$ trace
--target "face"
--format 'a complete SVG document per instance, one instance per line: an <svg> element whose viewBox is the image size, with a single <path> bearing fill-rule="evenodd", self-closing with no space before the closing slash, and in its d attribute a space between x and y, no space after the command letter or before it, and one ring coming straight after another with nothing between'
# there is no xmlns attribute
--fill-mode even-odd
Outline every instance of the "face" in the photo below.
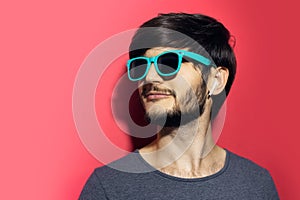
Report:
<svg viewBox="0 0 300 200"><path fill-rule="evenodd" d="M200 69L190 62L182 62L181 67L177 74L170 77L163 77L158 74L153 64L151 66L145 78L139 81L139 94L146 113L146 117L153 123L164 126L178 126L183 123L187 122L198 117L203 111L207 92L206 85L202 78ZM168 48L153 48L148 50L147 50L144 56L148 57L152 57L172 49Z"/></svg>

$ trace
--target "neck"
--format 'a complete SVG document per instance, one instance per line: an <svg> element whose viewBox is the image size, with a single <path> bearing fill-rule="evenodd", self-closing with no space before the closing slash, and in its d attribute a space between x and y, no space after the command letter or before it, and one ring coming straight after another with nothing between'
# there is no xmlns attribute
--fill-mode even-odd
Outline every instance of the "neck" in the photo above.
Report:
<svg viewBox="0 0 300 200"><path fill-rule="evenodd" d="M226 153L223 149L215 145L215 143L212 137L212 132L209 114L207 117L204 112L200 117L179 127L164 127L159 132L156 140L152 143L140 150L142 157L151 165L155 168L163 172L174 176L186 178L198 178L214 174L224 166Z"/></svg>

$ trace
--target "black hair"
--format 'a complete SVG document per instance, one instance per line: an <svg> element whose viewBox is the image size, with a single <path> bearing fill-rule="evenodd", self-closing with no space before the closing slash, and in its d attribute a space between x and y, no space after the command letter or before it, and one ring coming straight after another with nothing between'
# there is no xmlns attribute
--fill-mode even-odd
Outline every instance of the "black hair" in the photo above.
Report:
<svg viewBox="0 0 300 200"><path fill-rule="evenodd" d="M225 88L225 94L228 95L235 77L236 71L236 59L231 44L230 44L232 37L225 26L214 18L201 14L173 13L166 14L161 14L156 17L151 19L140 26L133 38L129 50L129 57L131 58L144 55L147 50L156 47L186 48L190 51L204 55L212 59L216 66L221 66L227 68L229 72L229 76ZM218 101L218 94L217 96L213 96L214 104L217 103L218 111L225 99L222 101Z"/></svg>

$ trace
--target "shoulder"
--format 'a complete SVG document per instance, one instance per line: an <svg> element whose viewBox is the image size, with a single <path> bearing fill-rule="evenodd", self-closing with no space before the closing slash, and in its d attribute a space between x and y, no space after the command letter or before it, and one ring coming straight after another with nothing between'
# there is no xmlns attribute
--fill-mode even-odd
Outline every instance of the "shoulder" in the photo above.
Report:
<svg viewBox="0 0 300 200"><path fill-rule="evenodd" d="M113 192L110 190L117 190L118 188L122 188L124 183L129 181L133 183L136 178L137 174L132 172L135 170L143 170L143 167L136 167L140 165L140 159L138 153L132 152L126 156L106 165L96 168L92 173L88 179L80 195L80 199L106 199L107 195L111 195Z"/></svg>
<svg viewBox="0 0 300 200"><path fill-rule="evenodd" d="M134 151L123 157L104 166L95 169L94 173L98 175L100 177L104 178L103 176L109 176L125 174L131 174L129 175L144 173L153 171L154 169L149 166L142 158L138 152L139 151Z"/></svg>
<svg viewBox="0 0 300 200"><path fill-rule="evenodd" d="M260 176L264 177L266 176L270 176L268 170L261 166L251 160L236 154L232 152L227 150L227 151L229 158L229 167L237 173L240 174L242 174L250 176Z"/></svg>
<svg viewBox="0 0 300 200"><path fill-rule="evenodd" d="M152 169L143 162L138 153L134 152L122 158L101 167L96 168L90 176L85 185L80 195L80 199L88 199L91 197L97 197L94 199L104 199L109 198L116 199L120 199L118 195L122 194L126 196L129 189L134 185L140 185L144 183L151 177L150 173ZM122 199L128 199L127 196Z"/></svg>
<svg viewBox="0 0 300 200"><path fill-rule="evenodd" d="M277 192L274 182L268 170L252 161L248 159L231 152L227 150L228 154L228 162L227 178L230 178L231 182L237 183L241 186L249 189L253 193L259 194L262 196L270 197L274 197L274 199L278 199Z"/></svg>
<svg viewBox="0 0 300 200"><path fill-rule="evenodd" d="M136 151L135 151L113 162L103 166L95 169L91 176L95 177L103 186L104 187L114 185L114 186L119 183L121 184L126 182L127 183L133 183L140 180L143 180L149 176L155 169L150 166L141 158L140 154Z"/></svg>

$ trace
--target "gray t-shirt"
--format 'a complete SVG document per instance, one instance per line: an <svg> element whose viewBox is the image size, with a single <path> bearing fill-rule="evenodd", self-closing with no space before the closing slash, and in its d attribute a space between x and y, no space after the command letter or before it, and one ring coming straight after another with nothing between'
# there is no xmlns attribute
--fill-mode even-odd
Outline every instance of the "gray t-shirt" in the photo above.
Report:
<svg viewBox="0 0 300 200"><path fill-rule="evenodd" d="M202 178L180 178L168 175L157 170L152 167L142 158L140 154L136 151L121 159L114 162L109 165L95 169L85 185L80 195L80 200L100 200L104 199L117 200L141 200L145 199L166 200L184 200L207 199L238 200L249 199L253 200L268 199L279 199L273 180L268 171L249 160L241 157L227 150L226 151L226 159L224 167L218 173Z"/></svg>

